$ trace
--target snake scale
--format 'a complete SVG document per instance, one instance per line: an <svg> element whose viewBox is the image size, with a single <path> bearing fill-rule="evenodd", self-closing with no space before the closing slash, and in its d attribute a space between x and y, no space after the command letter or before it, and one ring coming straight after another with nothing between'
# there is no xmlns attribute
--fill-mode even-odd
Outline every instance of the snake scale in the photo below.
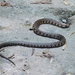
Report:
<svg viewBox="0 0 75 75"><path fill-rule="evenodd" d="M51 24L58 27L63 28L67 28L71 25L67 24L62 24L52 19L45 18L39 19L38 20L34 22L32 29L34 33L40 36L51 38L59 40L57 42L49 43L35 43L31 42L19 41L11 41L5 42L0 44L0 48L6 47L9 46L17 46L18 45L27 47L38 48L55 48L63 46L66 42L66 40L64 36L59 34L52 33L48 33L44 32L39 29L39 26L43 24Z"/></svg>

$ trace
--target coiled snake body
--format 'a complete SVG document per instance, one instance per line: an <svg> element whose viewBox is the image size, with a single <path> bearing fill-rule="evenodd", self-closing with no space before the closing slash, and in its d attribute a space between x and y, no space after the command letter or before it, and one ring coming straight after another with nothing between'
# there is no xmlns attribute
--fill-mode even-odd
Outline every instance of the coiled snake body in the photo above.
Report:
<svg viewBox="0 0 75 75"><path fill-rule="evenodd" d="M0 44L0 48L6 47L9 46L17 46L18 45L27 47L38 48L54 48L62 46L66 43L66 41L65 37L59 34L49 33L44 32L40 30L39 31L39 26L42 24L50 24L63 28L68 28L69 26L69 24L64 24L64 25L52 19L44 18L42 19L40 19L35 22L34 23L32 28L34 33L41 36L55 39L59 40L59 41L51 43L36 43L21 41L11 41L5 42Z"/></svg>

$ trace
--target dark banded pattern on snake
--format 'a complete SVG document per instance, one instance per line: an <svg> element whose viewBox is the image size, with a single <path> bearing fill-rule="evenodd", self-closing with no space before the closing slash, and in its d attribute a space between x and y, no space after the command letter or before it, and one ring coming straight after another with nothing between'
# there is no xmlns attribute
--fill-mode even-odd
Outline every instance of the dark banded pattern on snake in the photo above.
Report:
<svg viewBox="0 0 75 75"><path fill-rule="evenodd" d="M63 46L66 42L66 40L64 36L59 34L49 33L44 32L40 30L39 31L39 26L42 24L51 24L57 26L61 28L67 28L71 25L67 24L64 24L64 25L52 19L44 18L42 19L38 19L40 20L35 21L32 28L34 33L40 36L51 38L59 40L59 41L51 43L35 43L31 42L19 41L11 41L5 42L0 44L0 48L6 47L9 46L17 46L18 45L27 47L38 48L55 48Z"/></svg>

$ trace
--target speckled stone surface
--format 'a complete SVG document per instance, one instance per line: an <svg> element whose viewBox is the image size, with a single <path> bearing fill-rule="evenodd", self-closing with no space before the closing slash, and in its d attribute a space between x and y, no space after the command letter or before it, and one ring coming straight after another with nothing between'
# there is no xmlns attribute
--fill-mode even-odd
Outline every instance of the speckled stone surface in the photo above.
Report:
<svg viewBox="0 0 75 75"><path fill-rule="evenodd" d="M50 32L58 33L64 35L67 41L66 48L63 52L62 47L57 48L47 49L29 48L20 46L6 47L5 47L3 51L0 52L3 55L7 57L9 57L13 55L14 53L14 56L10 59L17 65L15 66L11 63L5 59L1 58L0 59L0 75L75 75L75 34L71 35L71 33L75 32L75 16L71 16L73 17L70 17L71 21L71 25L70 27L66 29L62 29L57 27L55 27L51 25L44 25L40 26L41 31ZM75 7L74 5L75 1L73 0L65 0L69 5L64 4L63 0L52 0L51 3L53 4L29 4L32 2L36 2L36 0L6 0L6 2L10 3L14 7L3 6L5 7L0 6L0 43L13 40L19 40L31 42L51 42L55 41L55 40L47 38L42 37L35 34L31 31L29 30L32 26L34 22L38 19L43 18L51 18L55 20L60 22L59 17L59 15L54 15L53 12L55 12L59 7L59 9L61 8L69 10L75 11ZM50 59L46 57L41 57L43 51L47 51L47 53L53 56L53 60L52 58ZM34 54L32 55L33 50L34 50ZM2 1L2 0L0 1L1 3ZM41 0L37 0L39 1Z"/></svg>

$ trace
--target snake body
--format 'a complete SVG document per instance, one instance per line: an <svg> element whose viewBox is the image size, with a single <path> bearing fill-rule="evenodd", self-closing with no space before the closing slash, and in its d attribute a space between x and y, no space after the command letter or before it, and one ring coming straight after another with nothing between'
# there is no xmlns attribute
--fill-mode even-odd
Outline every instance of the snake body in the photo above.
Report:
<svg viewBox="0 0 75 75"><path fill-rule="evenodd" d="M67 28L71 25L67 24L62 24L52 19L44 18L42 19L38 19L40 20L35 21L32 28L34 33L41 36L55 39L59 40L59 41L51 43L35 43L31 42L19 41L11 41L5 42L0 44L0 48L6 47L9 46L17 46L18 45L27 47L38 48L55 48L63 46L66 42L66 40L64 36L59 34L49 33L44 32L39 29L39 26L43 24L50 24L63 28Z"/></svg>

